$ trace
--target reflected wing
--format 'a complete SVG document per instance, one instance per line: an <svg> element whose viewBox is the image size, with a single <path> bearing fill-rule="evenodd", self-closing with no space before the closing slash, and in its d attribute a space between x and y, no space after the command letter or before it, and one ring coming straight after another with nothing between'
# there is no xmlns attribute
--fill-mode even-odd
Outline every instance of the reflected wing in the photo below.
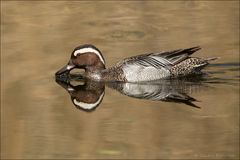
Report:
<svg viewBox="0 0 240 160"><path fill-rule="evenodd" d="M109 83L108 86L119 91L121 93L130 97L141 99L144 99L156 101L162 101L171 102L182 103L195 107L200 108L191 102L193 102L197 100L180 91L177 86L171 84L171 81L166 81L160 84L146 84L126 83Z"/></svg>
<svg viewBox="0 0 240 160"><path fill-rule="evenodd" d="M171 93L168 95L163 99L161 100L169 102L183 103L187 105L189 105L193 107L200 108L200 107L196 105L193 103L191 103L197 101L196 99L187 95L188 94L178 92L178 94L176 91L175 93Z"/></svg>

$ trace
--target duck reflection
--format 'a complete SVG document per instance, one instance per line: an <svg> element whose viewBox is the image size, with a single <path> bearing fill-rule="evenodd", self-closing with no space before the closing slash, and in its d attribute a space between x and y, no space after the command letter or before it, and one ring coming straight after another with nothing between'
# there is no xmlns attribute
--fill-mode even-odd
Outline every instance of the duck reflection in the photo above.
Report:
<svg viewBox="0 0 240 160"><path fill-rule="evenodd" d="M90 81L74 81L77 82L77 85L71 84L71 81L63 81L56 79L56 82L65 89L69 94L71 98L73 104L79 109L90 112L91 111L95 110L98 107L102 100L104 96L105 86L103 83Z"/></svg>
<svg viewBox="0 0 240 160"><path fill-rule="evenodd" d="M201 108L193 103L198 101L189 95L194 91L199 90L203 86L201 81L194 79L188 80L184 79L164 80L148 83L131 83L115 82L107 83L85 80L83 79L63 81L56 78L56 82L64 88L70 94L72 102L77 108L86 111L93 111L99 106L103 99L105 89L105 85L127 96L135 98L142 99L157 101L161 101L179 103L183 103L189 106ZM75 85L72 83L77 83Z"/></svg>
<svg viewBox="0 0 240 160"><path fill-rule="evenodd" d="M196 84L193 85L193 84L182 81L176 80L163 80L159 81L155 82L157 83L146 84L126 83L109 83L108 86L120 92L121 93L130 97L141 99L151 100L156 101L163 101L168 102L183 103L190 106L198 108L201 108L196 105L192 102L198 101L196 99L186 94L187 92L191 92L193 88L193 87L197 88Z"/></svg>

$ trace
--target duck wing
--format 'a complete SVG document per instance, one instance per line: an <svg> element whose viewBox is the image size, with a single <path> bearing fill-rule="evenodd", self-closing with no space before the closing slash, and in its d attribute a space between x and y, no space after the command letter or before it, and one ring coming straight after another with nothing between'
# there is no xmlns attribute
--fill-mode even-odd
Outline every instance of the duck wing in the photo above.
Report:
<svg viewBox="0 0 240 160"><path fill-rule="evenodd" d="M166 59L172 63L174 65L180 62L181 62L186 59L195 52L201 49L199 46L194 47L185 49L180 49L171 51L156 53L152 55L163 57L162 58Z"/></svg>
<svg viewBox="0 0 240 160"><path fill-rule="evenodd" d="M146 67L150 66L153 67L157 68L161 68L163 67L168 68L186 59L195 52L200 49L202 49L199 47L191 47L193 48L181 49L171 51L167 51L156 53L151 53L139 55L124 59L122 62L118 63L118 65L127 64L135 64Z"/></svg>
<svg viewBox="0 0 240 160"><path fill-rule="evenodd" d="M118 66L125 65L136 65L146 67L153 67L158 69L163 68L161 67L167 68L173 65L172 63L165 58L162 57L156 54L152 53L147 53L149 54L144 54L131 57L125 59L117 64Z"/></svg>

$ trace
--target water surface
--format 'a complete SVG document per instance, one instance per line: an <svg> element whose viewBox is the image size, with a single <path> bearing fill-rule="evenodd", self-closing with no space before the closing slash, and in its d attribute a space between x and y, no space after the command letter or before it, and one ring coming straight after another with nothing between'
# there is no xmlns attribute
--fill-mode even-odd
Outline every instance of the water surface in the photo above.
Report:
<svg viewBox="0 0 240 160"><path fill-rule="evenodd" d="M68 2L44 1L40 2L26 1L1 1L1 159L39 159L95 158L109 159L118 158L140 158L145 159L152 158L211 159L239 159L239 32L239 1L223 1L219 2L207 1L173 1L165 2L157 1L147 2L143 1L129 2L81 2L76 1ZM209 76L194 81L174 82L172 89L182 92L195 99L194 104L200 108L193 107L186 104L168 101L143 99L123 94L114 88L104 85L104 96L99 106L92 113L77 109L73 104L68 92L55 81L54 73L67 62L73 49L77 46L86 43L91 43L97 46L103 53L108 67L112 65L123 58L143 53L191 47L200 45L202 49L194 56L205 57L222 57L205 69ZM160 84L155 86L136 86L149 91L155 90Z"/></svg>

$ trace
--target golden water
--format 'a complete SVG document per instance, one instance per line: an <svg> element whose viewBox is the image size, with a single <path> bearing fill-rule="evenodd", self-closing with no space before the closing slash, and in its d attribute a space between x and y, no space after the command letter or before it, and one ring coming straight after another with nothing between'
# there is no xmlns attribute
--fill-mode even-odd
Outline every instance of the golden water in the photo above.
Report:
<svg viewBox="0 0 240 160"><path fill-rule="evenodd" d="M47 1L1 1L1 159L37 159L98 158L106 159L121 158L140 158L144 159L153 158L212 159L239 159L239 17L239 1L233 1L171 1L167 2L161 1L123 1L92 2L76 1L67 2ZM109 67L123 58L138 54L196 46L200 45L202 49L194 56L205 57L222 57L206 69L211 75L203 82L205 87L191 92L190 96L198 100L195 104L201 107L200 109L190 107L184 104L159 101L152 101L132 98L106 87L104 99L98 108L92 112L85 112L74 107L67 92L55 82L54 73L67 62L71 52L77 45L88 43L96 45L102 52Z"/></svg>

